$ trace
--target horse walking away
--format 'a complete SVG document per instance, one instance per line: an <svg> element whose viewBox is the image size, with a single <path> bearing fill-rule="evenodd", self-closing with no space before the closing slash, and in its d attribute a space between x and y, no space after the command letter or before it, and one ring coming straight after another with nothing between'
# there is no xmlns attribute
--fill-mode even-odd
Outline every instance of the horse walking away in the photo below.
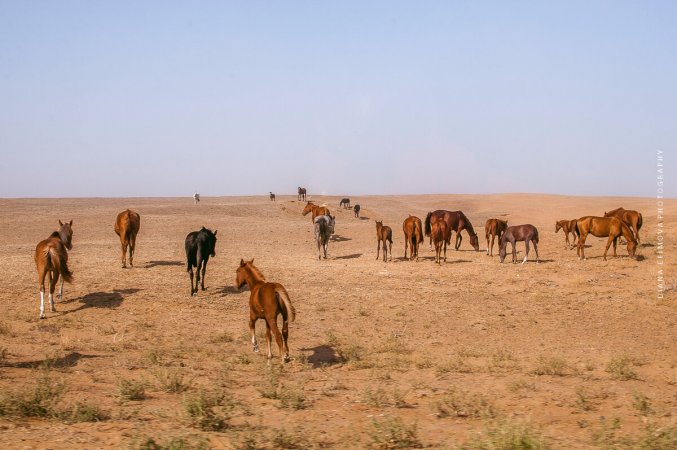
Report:
<svg viewBox="0 0 677 450"><path fill-rule="evenodd" d="M507 227L501 238L499 252L500 262L503 263L506 256L508 242L510 242L512 246L512 262L516 264L516 242L520 241L524 241L526 250L522 265L528 260L530 245L532 242L536 253L536 263L539 264L538 245L539 241L538 230L532 224L525 224L523 225Z"/></svg>
<svg viewBox="0 0 677 450"><path fill-rule="evenodd" d="M254 352L259 352L259 348L255 333L255 324L258 319L264 319L266 323L266 339L268 351L267 357L270 362L272 358L271 337L271 330L277 342L282 363L289 361L288 334L288 323L295 321L295 309L286 290L281 284L266 282L264 276L253 264L253 260L246 262L242 259L236 273L235 285L240 290L246 283L250 290L250 315L249 326L251 334L251 341ZM283 321L282 332L278 329L277 320L277 315L282 315Z"/></svg>
<svg viewBox="0 0 677 450"><path fill-rule="evenodd" d="M306 201L306 188L300 187L298 187L298 200L301 201L301 200Z"/></svg>
<svg viewBox="0 0 677 450"><path fill-rule="evenodd" d="M613 245L613 256L616 257L617 240L621 235L627 240L627 248L629 256L634 258L638 242L633 234L632 230L620 219L616 217L604 217L586 216L577 220L576 224L576 228L579 234L577 254L581 260L586 259L584 252L585 241L589 233L596 237L608 237L608 239L602 260L606 260L607 253L612 243Z"/></svg>
<svg viewBox="0 0 677 450"><path fill-rule="evenodd" d="M388 226L384 226L381 221L376 221L377 247L377 254L376 259L379 260L379 252L382 245L383 252L383 261L386 263L387 259L388 249L390 252L390 259L392 262L392 229Z"/></svg>
<svg viewBox="0 0 677 450"><path fill-rule="evenodd" d="M496 237L499 242L499 248L501 238L507 227L507 220L492 218L487 220L485 224L485 236L487 244L486 254L492 256L493 256L493 248Z"/></svg>
<svg viewBox="0 0 677 450"><path fill-rule="evenodd" d="M72 220L64 224L59 220L60 229L54 232L46 239L40 241L36 247L34 256L38 277L38 281L40 288L40 319L45 319L44 304L45 278L49 275L49 300L51 312L56 312L53 295L54 297L55 287L61 277L61 283L59 292L57 295L60 301L62 299L64 282L72 283L73 278L72 273L69 269L67 264L68 258L68 251L72 249Z"/></svg>
<svg viewBox="0 0 677 450"><path fill-rule="evenodd" d="M435 249L435 262L441 265L441 253L443 248L444 254L444 260L446 263L446 252L447 244L449 243L451 234L449 231L446 221L442 220L437 220L431 224L431 237L434 243Z"/></svg>
<svg viewBox="0 0 677 450"><path fill-rule="evenodd" d="M122 267L126 268L126 258L127 250L129 247L129 261L130 267L133 267L133 257L135 250L136 237L140 227L140 215L137 213L128 209L117 215L116 221L114 227L114 231L120 238L122 253Z"/></svg>
<svg viewBox="0 0 677 450"><path fill-rule="evenodd" d="M561 228L565 235L565 248L573 249L576 245L577 232L576 225L577 219L571 220L560 220L556 222L556 234ZM572 236L572 240L570 244L569 237L570 232Z"/></svg>
<svg viewBox="0 0 677 450"><path fill-rule="evenodd" d="M455 250L458 250L462 241L461 231L466 230L470 238L470 245L477 251L479 251L479 242L477 234L475 233L472 225L469 220L462 211L456 211L436 210L427 214L425 222L425 236L431 236L431 223L440 218L444 219L447 223L449 229L449 233L456 231ZM432 250L432 237L430 237L429 246Z"/></svg>
<svg viewBox="0 0 677 450"><path fill-rule="evenodd" d="M637 211L633 210L627 210L621 207L611 211L604 213L604 217L616 217L623 221L633 232L638 243L640 242L639 230L641 229L643 221L642 214Z"/></svg>
<svg viewBox="0 0 677 450"><path fill-rule="evenodd" d="M354 205L353 210L356 218L360 218L359 217L360 210L361 208L359 204L355 204L357 205Z"/></svg>
<svg viewBox="0 0 677 450"><path fill-rule="evenodd" d="M193 194L194 204L199 204L200 200L200 196L197 192Z"/></svg>
<svg viewBox="0 0 677 450"><path fill-rule="evenodd" d="M302 212L302 215L305 216L309 213L311 213L311 219L314 223L316 217L323 215L330 215L330 212L328 208L324 206L318 206L311 202L307 202L307 203Z"/></svg>
<svg viewBox="0 0 677 450"><path fill-rule="evenodd" d="M335 224L335 217L327 215L322 215L314 219L314 231L318 252L318 260L322 260L321 249L324 251L324 258L327 259L328 244L331 236L334 232Z"/></svg>
<svg viewBox="0 0 677 450"><path fill-rule="evenodd" d="M203 226L199 231L192 232L187 235L185 241L185 247L187 262L187 271L190 275L191 285L191 295L197 295L198 291L198 285L200 285L202 290L206 290L204 284L206 268L209 258L217 256L215 252L217 229L213 232ZM194 276L193 267L196 267L196 276L194 285Z"/></svg>
<svg viewBox="0 0 677 450"><path fill-rule="evenodd" d="M276 195L274 193L270 192L269 194L271 202L272 201L276 201Z"/></svg>
<svg viewBox="0 0 677 450"><path fill-rule="evenodd" d="M344 208L345 209L349 209L351 208L350 203L350 199L348 198L344 198L340 201L339 206Z"/></svg>
<svg viewBox="0 0 677 450"><path fill-rule="evenodd" d="M418 255L419 247L423 240L422 222L418 217L409 215L407 219L403 222L403 230L405 238L405 249L404 258L407 259L407 252L408 246L411 250L410 255L410 260L415 258L418 262Z"/></svg>

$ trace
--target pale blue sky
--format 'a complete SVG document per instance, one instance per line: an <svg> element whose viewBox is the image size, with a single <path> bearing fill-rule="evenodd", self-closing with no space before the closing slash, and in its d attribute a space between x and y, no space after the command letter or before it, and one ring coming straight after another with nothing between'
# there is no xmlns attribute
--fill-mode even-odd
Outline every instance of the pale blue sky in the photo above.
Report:
<svg viewBox="0 0 677 450"><path fill-rule="evenodd" d="M478 1L272 1L212 2L126 1L0 1L0 197L49 196L186 196L197 190L203 195L293 193L297 185L306 185L311 193L348 194L542 192L567 194L655 196L656 149L666 152L667 194L675 197L677 124L677 2L641 1L482 2Z"/></svg>

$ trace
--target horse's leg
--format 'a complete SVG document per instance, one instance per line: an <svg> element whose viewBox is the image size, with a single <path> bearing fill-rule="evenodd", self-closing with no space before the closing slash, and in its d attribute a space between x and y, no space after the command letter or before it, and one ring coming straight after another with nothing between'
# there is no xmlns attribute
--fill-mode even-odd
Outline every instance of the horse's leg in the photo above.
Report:
<svg viewBox="0 0 677 450"><path fill-rule="evenodd" d="M579 256L579 260L583 260L585 259L584 250L585 243L587 236L587 234L580 233L582 234L579 237L578 242L577 255Z"/></svg>
<svg viewBox="0 0 677 450"><path fill-rule="evenodd" d="M62 299L63 293L64 281L63 276L61 279L60 287L59 291L57 295L57 298L60 302Z"/></svg>
<svg viewBox="0 0 677 450"><path fill-rule="evenodd" d="M271 336L271 324L267 316L264 320L266 324L266 334L265 334L267 346L267 356L269 363L272 358L272 350L271 345L272 341Z"/></svg>
<svg viewBox="0 0 677 450"><path fill-rule="evenodd" d="M44 294L45 288L44 284L45 280L46 272L44 265L38 268L39 279L40 293L40 319L45 319L46 317L44 311Z"/></svg>
<svg viewBox="0 0 677 450"><path fill-rule="evenodd" d="M390 261L392 261L392 241L389 241L389 247Z"/></svg>
<svg viewBox="0 0 677 450"><path fill-rule="evenodd" d="M489 251L490 256L493 256L493 248L496 236L496 235L492 233L491 238L491 244L490 253Z"/></svg>
<svg viewBox="0 0 677 450"><path fill-rule="evenodd" d="M53 295L54 297L55 288L60 276L59 272L55 270L54 269L51 273L50 280L49 300L50 306L50 311L52 312L56 312Z"/></svg>
<svg viewBox="0 0 677 450"><path fill-rule="evenodd" d="M201 289L202 291L206 290L205 287L204 282L205 284L205 278L206 268L208 260L209 257L207 256L202 262L201 284Z"/></svg>
<svg viewBox="0 0 677 450"><path fill-rule="evenodd" d="M456 236L455 249L456 250L458 250L460 247L462 241L462 237L460 232L457 232Z"/></svg>
<svg viewBox="0 0 677 450"><path fill-rule="evenodd" d="M192 264L191 264L188 271L190 276L191 286L191 293L190 291L191 297L196 291L197 293L197 289L193 287L194 285L194 275L193 268Z"/></svg>
<svg viewBox="0 0 677 450"><path fill-rule="evenodd" d="M613 256L616 257L617 257L617 238L614 238L613 241Z"/></svg>
<svg viewBox="0 0 677 450"><path fill-rule="evenodd" d="M289 356L288 339L288 319L287 315L283 312L283 320L282 335L284 347L284 353L283 362L289 361L290 360Z"/></svg>
<svg viewBox="0 0 677 450"><path fill-rule="evenodd" d="M272 315L274 316L269 319L267 319L267 323L270 323L270 327L277 343L282 363L284 364L286 361L285 346L284 342L283 337L278 327L276 319L276 315ZM269 340L269 359L272 358L271 345Z"/></svg>
<svg viewBox="0 0 677 450"><path fill-rule="evenodd" d="M122 239L121 237L121 248L122 258L121 256L122 262L122 268L126 268L126 260L127 244L123 237ZM124 231L121 232L124 233Z"/></svg>
<svg viewBox="0 0 677 450"><path fill-rule="evenodd" d="M448 261L447 260L446 254L447 246L446 240L443 240L443 246L444 258L444 262Z"/></svg>
<svg viewBox="0 0 677 450"><path fill-rule="evenodd" d="M512 262L515 263L516 263L516 240L512 239L511 241L512 247Z"/></svg>
<svg viewBox="0 0 677 450"><path fill-rule="evenodd" d="M323 245L324 255L324 259L327 259L328 245L328 239Z"/></svg>
<svg viewBox="0 0 677 450"><path fill-rule="evenodd" d="M539 261L538 248L537 249L538 245L534 240L533 243L533 244L536 255L536 262L537 264L541 261Z"/></svg>
<svg viewBox="0 0 677 450"><path fill-rule="evenodd" d="M321 243L318 237L317 242L318 260L321 260Z"/></svg>
<svg viewBox="0 0 677 450"><path fill-rule="evenodd" d="M530 240L528 239L529 238L525 239L525 256L522 262L523 265L528 260L529 248L529 244Z"/></svg>
<svg viewBox="0 0 677 450"><path fill-rule="evenodd" d="M380 259L379 258L379 255L381 244L380 240L377 240L377 253L376 260Z"/></svg>
<svg viewBox="0 0 677 450"><path fill-rule="evenodd" d="M133 257L135 250L135 242L136 236L132 235L130 239L129 248L129 257L130 267L133 267Z"/></svg>
<svg viewBox="0 0 677 450"><path fill-rule="evenodd" d="M405 245L404 258L406 261L407 257L407 250L409 242L409 237L408 237L405 232L405 241L404 239ZM412 258L413 256L413 248L412 250Z"/></svg>
<svg viewBox="0 0 677 450"><path fill-rule="evenodd" d="M257 318L250 313L250 317L249 326L250 330L252 347L253 351L254 352L258 353L259 352L259 348L255 333L255 324L257 320Z"/></svg>
<svg viewBox="0 0 677 450"><path fill-rule="evenodd" d="M612 243L614 239L611 235L610 235L606 245L605 251L603 255L603 259L604 261L608 260L606 258L608 250Z"/></svg>

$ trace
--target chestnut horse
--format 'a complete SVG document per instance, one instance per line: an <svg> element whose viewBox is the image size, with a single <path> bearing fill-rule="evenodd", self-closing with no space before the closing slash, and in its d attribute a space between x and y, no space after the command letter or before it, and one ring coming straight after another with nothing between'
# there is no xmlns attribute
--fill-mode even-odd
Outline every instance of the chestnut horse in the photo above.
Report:
<svg viewBox="0 0 677 450"><path fill-rule="evenodd" d="M493 249L495 238L498 238L499 244L499 248L501 238L507 227L507 220L504 221L500 219L488 219L485 224L485 235L487 243L487 247L486 254L492 256L493 256ZM491 236L491 242L489 241Z"/></svg>
<svg viewBox="0 0 677 450"><path fill-rule="evenodd" d="M57 298L62 299L64 281L72 283L72 273L69 269L67 264L68 256L68 250L72 250L72 220L64 224L59 219L60 229L54 232L46 239L37 244L34 256L40 288L40 319L46 318L44 311L44 302L45 278L49 273L49 298L50 308L52 312L56 312L54 301L53 297L56 285L61 277L61 285Z"/></svg>
<svg viewBox="0 0 677 450"><path fill-rule="evenodd" d="M306 188L300 187L298 187L298 201L302 201L301 200L305 201L306 199Z"/></svg>
<svg viewBox="0 0 677 450"><path fill-rule="evenodd" d="M442 246L444 250L444 260L446 263L446 249L450 239L451 235L448 228L446 221L442 220L437 220L431 224L431 239L433 240L435 247L435 262L441 265L440 255L441 257Z"/></svg>
<svg viewBox="0 0 677 450"><path fill-rule="evenodd" d="M617 239L622 235L627 241L627 249L630 257L634 257L637 246L637 241L634 236L632 231L623 221L616 217L604 217L586 216L577 220L576 227L579 234L577 253L580 259L585 259L584 250L585 243L588 233L596 237L608 237L608 239L603 257L606 261L606 256L610 246L613 242L613 256L616 257Z"/></svg>
<svg viewBox="0 0 677 450"><path fill-rule="evenodd" d="M302 215L305 216L309 213L311 213L311 219L314 223L316 217L323 215L330 215L330 212L328 208L324 206L318 206L311 202L307 202L307 203L302 212Z"/></svg>
<svg viewBox="0 0 677 450"><path fill-rule="evenodd" d="M403 222L403 230L405 238L405 251L404 258L407 259L407 248L411 248L410 260L415 258L418 262L418 253L419 247L423 240L422 222L418 217L409 215L407 219Z"/></svg>
<svg viewBox="0 0 677 450"><path fill-rule="evenodd" d="M556 233L561 229L563 230L566 239L565 248L569 248L573 249L575 247L577 234L576 225L577 220L576 219L572 220L561 220L556 222ZM570 244L569 237L570 232L572 236L572 241Z"/></svg>
<svg viewBox="0 0 677 450"><path fill-rule="evenodd" d="M379 252L382 245L383 251L383 261L386 262L387 260L388 248L390 251L390 259L392 262L392 229L388 226L384 226L381 221L376 221L377 248L377 254L376 259L379 260ZM389 247L387 246L389 241Z"/></svg>
<svg viewBox="0 0 677 450"><path fill-rule="evenodd" d="M507 243L510 242L512 246L512 262L516 264L516 242L521 241L525 242L526 253L522 263L523 265L528 259L530 241L533 245L536 253L536 263L539 263L538 247L539 238L537 228L530 224L524 224L526 225L513 226L507 227L501 238L500 243L499 254L500 262L503 263L507 252Z"/></svg>
<svg viewBox="0 0 677 450"><path fill-rule="evenodd" d="M616 217L623 221L633 232L638 243L640 242L639 231L641 229L643 220L642 219L642 214L637 211L633 210L625 210L623 207L604 213L604 217Z"/></svg>
<svg viewBox="0 0 677 450"><path fill-rule="evenodd" d="M266 323L266 339L268 351L268 360L272 359L271 336L271 329L277 342L282 363L289 361L288 336L288 323L295 320L295 309L286 290L281 284L266 282L264 276L253 264L253 260L246 262L242 259L236 273L236 286L240 290L246 283L250 290L250 315L249 326L251 334L251 340L254 352L258 352L259 348L255 333L255 324L258 319L264 319ZM277 317L281 313L283 320L282 332L281 334L277 324Z"/></svg>
<svg viewBox="0 0 677 450"><path fill-rule="evenodd" d="M127 249L129 246L129 262L131 267L133 267L133 256L135 249L135 245L136 237L140 227L140 215L137 213L128 209L118 214L114 227L115 233L119 236L122 250L122 267L126 268L126 257Z"/></svg>
<svg viewBox="0 0 677 450"><path fill-rule="evenodd" d="M449 233L456 231L455 250L458 250L461 244L462 238L460 232L465 229L470 237L470 242L475 251L479 251L479 242L477 234L475 233L471 223L462 211L454 211L436 210L427 214L425 222L425 235L430 237L431 229L431 218L442 218L446 221L449 228ZM432 236L429 245L432 250Z"/></svg>

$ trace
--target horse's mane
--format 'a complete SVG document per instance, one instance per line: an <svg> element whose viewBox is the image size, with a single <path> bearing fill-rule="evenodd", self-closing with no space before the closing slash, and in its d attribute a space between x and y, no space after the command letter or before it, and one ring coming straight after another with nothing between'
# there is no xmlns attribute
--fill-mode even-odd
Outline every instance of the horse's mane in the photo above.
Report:
<svg viewBox="0 0 677 450"><path fill-rule="evenodd" d="M458 211L459 216L463 219L465 224L466 224L466 229L471 236L476 234L470 221L469 220L462 211Z"/></svg>
<svg viewBox="0 0 677 450"><path fill-rule="evenodd" d="M613 214L620 211L624 211L626 210L622 207L618 207L620 208L617 208L613 210L607 212L607 214Z"/></svg>
<svg viewBox="0 0 677 450"><path fill-rule="evenodd" d="M258 268L255 267L252 263L248 262L249 263L246 263L245 267L249 269L249 270L253 276L253 277L261 280L265 280L265 276L260 272Z"/></svg>

